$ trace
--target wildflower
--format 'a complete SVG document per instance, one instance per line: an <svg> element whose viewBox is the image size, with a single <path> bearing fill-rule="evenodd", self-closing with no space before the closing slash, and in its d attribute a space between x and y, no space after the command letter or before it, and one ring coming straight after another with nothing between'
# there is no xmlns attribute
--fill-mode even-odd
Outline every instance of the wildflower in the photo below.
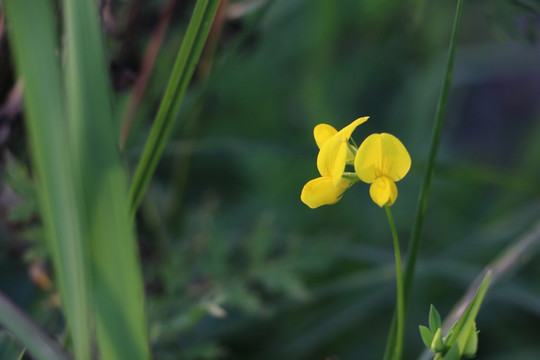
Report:
<svg viewBox="0 0 540 360"><path fill-rule="evenodd" d="M391 206L397 198L398 192L395 182L401 180L409 171L411 164L411 159L409 154L401 141L391 134L384 133L380 134L373 134L366 138L357 151L354 163L355 171L361 181L371 184L370 191L370 195L373 201L381 207L386 206Z"/></svg>
<svg viewBox="0 0 540 360"><path fill-rule="evenodd" d="M343 176L347 163L352 164L356 150L356 148L348 142L355 128L367 120L368 116L356 120L338 132L338 131L331 126L326 124L320 124L315 127L314 132L314 137L317 144L320 149L317 159L317 167L321 176L308 182L302 190L301 196L301 200L311 208L316 208L323 205L333 204L340 200L343 194L355 181Z"/></svg>

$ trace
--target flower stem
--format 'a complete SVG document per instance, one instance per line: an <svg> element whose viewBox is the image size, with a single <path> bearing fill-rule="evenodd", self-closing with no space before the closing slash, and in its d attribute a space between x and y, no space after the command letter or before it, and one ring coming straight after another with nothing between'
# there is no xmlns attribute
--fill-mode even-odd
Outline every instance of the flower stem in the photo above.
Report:
<svg viewBox="0 0 540 360"><path fill-rule="evenodd" d="M389 206L385 206L385 210L387 215L392 235L394 247L396 270L397 305L397 322L396 337L392 360L400 360L402 352L405 314L404 313L404 294L402 270L400 249L398 237L394 221L391 210Z"/></svg>

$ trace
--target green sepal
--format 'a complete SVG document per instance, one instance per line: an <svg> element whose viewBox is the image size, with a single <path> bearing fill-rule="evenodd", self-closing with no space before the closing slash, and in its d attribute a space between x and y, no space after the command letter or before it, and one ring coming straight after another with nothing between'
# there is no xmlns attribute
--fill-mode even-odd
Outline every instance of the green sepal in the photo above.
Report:
<svg viewBox="0 0 540 360"><path fill-rule="evenodd" d="M443 360L460 360L461 356L460 358L459 348L456 342L445 355L444 354Z"/></svg>
<svg viewBox="0 0 540 360"><path fill-rule="evenodd" d="M440 315L436 308L432 305L430 306L429 317L429 326L432 333L435 333L437 329L441 328L442 324Z"/></svg>
<svg viewBox="0 0 540 360"><path fill-rule="evenodd" d="M430 348L434 354L441 352L444 352L445 348L445 346L442 340L442 329L438 328L433 337Z"/></svg>
<svg viewBox="0 0 540 360"><path fill-rule="evenodd" d="M433 335L430 330L426 326L420 325L419 327L420 333L422 340L426 347L430 348L433 339Z"/></svg>

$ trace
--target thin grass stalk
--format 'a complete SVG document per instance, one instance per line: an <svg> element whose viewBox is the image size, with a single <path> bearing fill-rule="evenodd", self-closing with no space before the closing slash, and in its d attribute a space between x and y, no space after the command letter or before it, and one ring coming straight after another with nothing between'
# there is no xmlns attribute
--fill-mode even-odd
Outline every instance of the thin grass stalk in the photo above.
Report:
<svg viewBox="0 0 540 360"><path fill-rule="evenodd" d="M406 262L405 273L405 302L407 307L414 277L414 273L422 236L424 222L429 200L429 195L434 172L435 164L441 138L443 123L446 112L447 105L452 77L458 31L462 10L463 0L458 0L456 10L449 49L447 58L445 75L436 110L435 123L433 130L428 158L427 164L421 189L418 200L413 230L411 235L409 251Z"/></svg>
<svg viewBox="0 0 540 360"><path fill-rule="evenodd" d="M70 151L73 155L73 162L76 172L75 184L83 195L84 215L83 229L90 247L87 257L92 269L93 300L99 359L108 360L126 359L133 360L145 360L150 358L147 335L147 324L144 309L144 293L141 269L133 227L129 212L125 171L121 163L117 145L117 133L113 121L112 93L109 81L97 5L95 0L64 0L64 19L67 43L66 74L67 103L70 131Z"/></svg>
<svg viewBox="0 0 540 360"><path fill-rule="evenodd" d="M63 310L67 320L68 332L73 340L73 347L77 359L90 359L91 355L91 295L89 262L87 256L88 251L82 232L82 219L84 215L79 206L80 195L74 185L74 175L67 138L68 131L64 111L64 104L59 63L56 55L57 45L55 18L51 2L44 0L8 0L4 2L7 19L10 26L10 44L13 50L17 72L24 82L24 118L29 135L29 141L41 216L46 235L48 249L52 257ZM31 346L32 332L26 332L19 340L29 348L35 357L39 356L35 347Z"/></svg>
<svg viewBox="0 0 540 360"><path fill-rule="evenodd" d="M457 3L446 64L445 73L440 94L438 99L428 158L423 180L418 199L414 224L410 239L405 268L404 279L404 290L405 312L407 312L417 259L421 242L424 222L429 200L429 195L433 177L435 164L441 138L443 123L446 112L447 105L452 77L458 31L462 12L463 0L458 0ZM384 359L386 360L390 359L391 351L394 347L396 328L394 318L387 342Z"/></svg>
<svg viewBox="0 0 540 360"><path fill-rule="evenodd" d="M131 214L134 215L144 195L170 136L174 122L178 114L180 107L205 43L220 0L199 0L196 5L184 39L176 59L168 85L161 103L140 161L137 167L129 195L129 201L131 205Z"/></svg>

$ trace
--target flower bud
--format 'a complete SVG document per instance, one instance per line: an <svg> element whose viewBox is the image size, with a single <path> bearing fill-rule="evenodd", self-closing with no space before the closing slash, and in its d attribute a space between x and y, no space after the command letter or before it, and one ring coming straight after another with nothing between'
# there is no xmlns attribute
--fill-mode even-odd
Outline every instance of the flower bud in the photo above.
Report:
<svg viewBox="0 0 540 360"><path fill-rule="evenodd" d="M477 351L478 345L478 333L476 329L476 326L474 326L473 330L470 332L465 344L463 351L463 356L469 358L474 357Z"/></svg>
<svg viewBox="0 0 540 360"><path fill-rule="evenodd" d="M438 328L434 335L431 345L431 349L434 354L445 351L444 350L444 344L442 340L442 329Z"/></svg>

